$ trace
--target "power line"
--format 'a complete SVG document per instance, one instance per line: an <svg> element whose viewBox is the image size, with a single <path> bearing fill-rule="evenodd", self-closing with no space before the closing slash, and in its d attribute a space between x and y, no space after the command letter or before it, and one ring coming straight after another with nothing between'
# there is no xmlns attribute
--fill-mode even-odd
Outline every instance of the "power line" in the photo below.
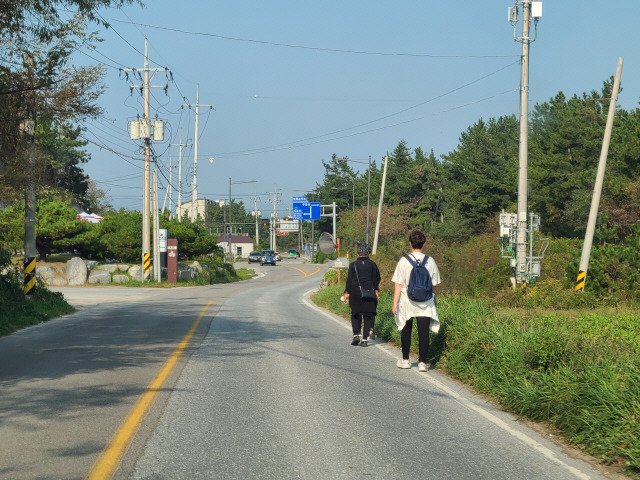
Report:
<svg viewBox="0 0 640 480"><path fill-rule="evenodd" d="M357 50L339 49L291 44L252 39L233 37L203 32L197 32L169 27L141 23L137 22L111 19L116 22L175 32L184 34L211 37L226 40L260 44L273 46L327 52L376 56L396 56L426 58L501 58L520 57L517 55L510 54L508 55L445 55L425 54L390 52L376 52Z"/></svg>

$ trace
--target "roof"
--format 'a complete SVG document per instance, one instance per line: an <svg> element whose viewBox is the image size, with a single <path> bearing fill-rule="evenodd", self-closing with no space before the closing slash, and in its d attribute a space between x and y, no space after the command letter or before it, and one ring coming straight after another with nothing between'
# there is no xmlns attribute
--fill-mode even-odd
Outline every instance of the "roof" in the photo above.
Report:
<svg viewBox="0 0 640 480"><path fill-rule="evenodd" d="M253 244L253 238L247 235L231 235L231 243L238 244ZM217 239L217 243L227 243L229 240L227 235L219 235Z"/></svg>

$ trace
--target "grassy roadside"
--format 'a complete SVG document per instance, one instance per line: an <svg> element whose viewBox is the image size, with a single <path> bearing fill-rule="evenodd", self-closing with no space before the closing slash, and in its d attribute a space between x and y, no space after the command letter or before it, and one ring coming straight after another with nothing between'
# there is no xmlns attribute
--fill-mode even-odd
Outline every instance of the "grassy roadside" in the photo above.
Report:
<svg viewBox="0 0 640 480"><path fill-rule="evenodd" d="M437 300L442 330L432 337L431 357L439 368L499 402L504 408L534 421L543 422L564 436L565 440L589 453L605 464L620 466L628 476L640 479L640 343L640 316L637 312L607 308L548 312L534 309L506 309L493 306L485 301L456 296L443 295ZM382 291L376 321L376 335L399 345L399 336L390 310L392 297L390 291ZM349 308L338 300L344 288L340 286L329 286L315 293L311 298L315 303L349 319ZM417 349L415 330L412 349Z"/></svg>

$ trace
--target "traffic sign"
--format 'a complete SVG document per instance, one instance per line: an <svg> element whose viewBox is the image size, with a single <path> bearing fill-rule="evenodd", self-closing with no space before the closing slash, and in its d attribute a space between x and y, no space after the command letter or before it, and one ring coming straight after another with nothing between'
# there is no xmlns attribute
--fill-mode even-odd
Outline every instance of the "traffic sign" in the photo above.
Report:
<svg viewBox="0 0 640 480"><path fill-rule="evenodd" d="M305 201L301 202L294 202L292 211L294 220L321 220L321 206L320 202L309 202Z"/></svg>

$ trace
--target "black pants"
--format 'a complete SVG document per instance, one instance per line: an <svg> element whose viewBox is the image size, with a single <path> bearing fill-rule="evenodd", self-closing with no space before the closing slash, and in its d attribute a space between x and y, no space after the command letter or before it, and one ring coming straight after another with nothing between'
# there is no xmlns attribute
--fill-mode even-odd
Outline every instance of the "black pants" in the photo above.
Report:
<svg viewBox="0 0 640 480"><path fill-rule="evenodd" d="M419 362L427 362L427 359L429 347L429 337L430 317L415 317L417 322L418 339L419 347ZM401 332L401 341L402 355L403 359L409 359L413 322L413 318L408 320Z"/></svg>
<svg viewBox="0 0 640 480"><path fill-rule="evenodd" d="M365 340L367 339L370 331L374 326L375 317L375 313L353 313L352 311L351 319L353 335L359 335L362 331L363 339Z"/></svg>

